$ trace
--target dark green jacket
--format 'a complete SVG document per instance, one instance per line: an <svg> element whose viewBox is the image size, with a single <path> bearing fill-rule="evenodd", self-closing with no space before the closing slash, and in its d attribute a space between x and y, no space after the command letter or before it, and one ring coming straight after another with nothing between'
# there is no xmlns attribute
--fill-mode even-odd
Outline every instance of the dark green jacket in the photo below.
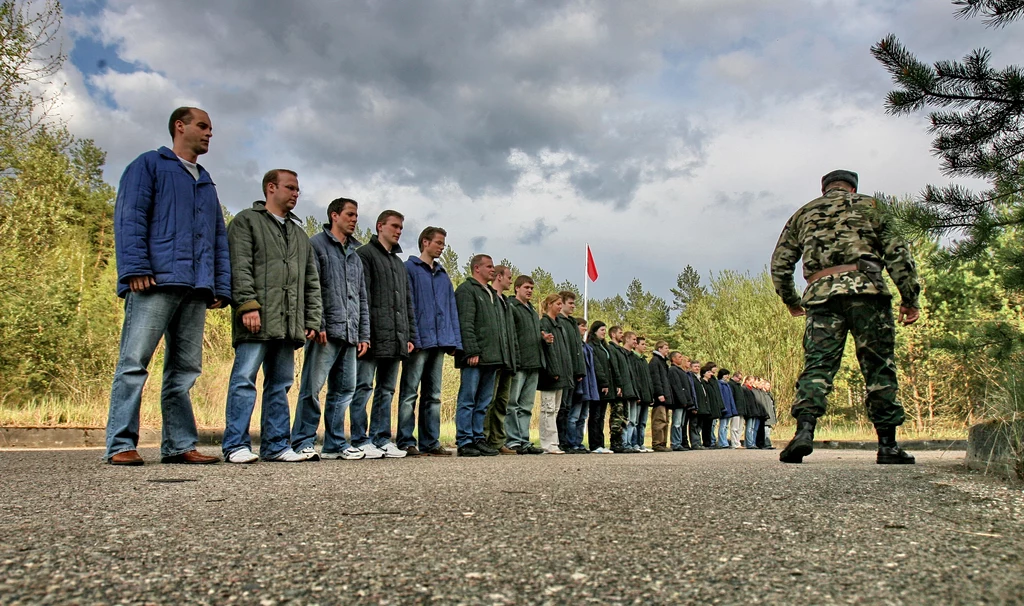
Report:
<svg viewBox="0 0 1024 606"><path fill-rule="evenodd" d="M455 357L456 368L466 368L465 359L479 355L478 365L487 366L496 366L511 369L514 363L512 351L502 309L499 300L500 295L488 286L481 283L469 276L455 291L463 348Z"/></svg>
<svg viewBox="0 0 1024 606"><path fill-rule="evenodd" d="M516 333L515 322L511 306L511 302L513 298L508 297L494 290L499 306L499 310L504 328L505 336L510 352L511 365L506 368L509 372L514 373L520 368L520 358L519 345Z"/></svg>
<svg viewBox="0 0 1024 606"><path fill-rule="evenodd" d="M595 373L602 402L616 399L616 388L615 377L612 363L611 354L606 343L595 338L590 343L594 350L594 359ZM602 391L607 387L607 392Z"/></svg>
<svg viewBox="0 0 1024 606"><path fill-rule="evenodd" d="M572 372L574 379L585 376L586 372L586 368L583 353L583 342L575 319L559 314L558 319L558 324L566 333L568 350L570 355L570 360Z"/></svg>
<svg viewBox="0 0 1024 606"><path fill-rule="evenodd" d="M650 373L650 369L647 360L635 351L630 353L630 361L636 382L636 386L640 403L649 404L653 402L653 387Z"/></svg>
<svg viewBox="0 0 1024 606"><path fill-rule="evenodd" d="M621 395L618 399L633 400L638 399L638 395L632 369L627 356L633 355L628 351L610 340L607 342L613 365L614 372L616 379L616 387L621 389Z"/></svg>
<svg viewBox="0 0 1024 606"><path fill-rule="evenodd" d="M538 381L538 391L552 391L562 389L570 389L576 384L572 376L571 356L568 345L568 341L564 336L563 332L549 316L545 315L540 320L541 331L552 333L554 337L554 343L543 342L544 362L544 367L547 371L542 370Z"/></svg>
<svg viewBox="0 0 1024 606"><path fill-rule="evenodd" d="M267 211L264 201L255 201L250 209L243 210L234 217L227 230L232 272L232 299L234 308L232 332L234 346L246 341L289 340L297 347L305 343L305 329L320 330L322 310L320 286L314 253L304 230L299 226L297 217L290 212L283 225ZM241 315L252 310L260 311L261 330L253 334L241 323Z"/></svg>
<svg viewBox="0 0 1024 606"><path fill-rule="evenodd" d="M541 367L542 347L542 337L540 331L540 319L532 304L524 304L511 297L508 301L513 317L515 334L519 355L518 368L522 370L536 370Z"/></svg>

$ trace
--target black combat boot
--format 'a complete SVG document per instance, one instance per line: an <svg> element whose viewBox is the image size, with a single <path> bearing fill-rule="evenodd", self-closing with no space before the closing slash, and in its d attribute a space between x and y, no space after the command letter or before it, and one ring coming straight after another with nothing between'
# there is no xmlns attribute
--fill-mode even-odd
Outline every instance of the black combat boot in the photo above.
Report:
<svg viewBox="0 0 1024 606"><path fill-rule="evenodd" d="M796 433L794 437L787 446L780 454L780 461L786 463L802 463L803 458L813 452L813 446L814 432L816 425L816 418L811 416L806 416L798 418L798 425Z"/></svg>
<svg viewBox="0 0 1024 606"><path fill-rule="evenodd" d="M876 464L915 464L915 457L904 451L896 442L896 427L876 427L878 438L879 447L877 453Z"/></svg>

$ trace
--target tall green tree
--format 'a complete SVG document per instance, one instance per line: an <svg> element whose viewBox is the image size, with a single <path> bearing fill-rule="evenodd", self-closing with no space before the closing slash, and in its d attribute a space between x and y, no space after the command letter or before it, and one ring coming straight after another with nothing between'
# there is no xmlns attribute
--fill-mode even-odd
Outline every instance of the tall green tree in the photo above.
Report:
<svg viewBox="0 0 1024 606"><path fill-rule="evenodd" d="M706 294L706 289L700 284L700 277L696 270L689 264L677 275L676 282L676 286L670 289L673 296L673 300L671 306L672 310L681 312L685 311L688 304L698 297Z"/></svg>

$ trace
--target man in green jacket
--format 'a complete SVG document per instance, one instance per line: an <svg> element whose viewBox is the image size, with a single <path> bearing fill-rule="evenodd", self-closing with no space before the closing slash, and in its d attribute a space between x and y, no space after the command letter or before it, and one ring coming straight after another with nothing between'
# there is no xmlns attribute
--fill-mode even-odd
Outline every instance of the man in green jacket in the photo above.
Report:
<svg viewBox="0 0 1024 606"><path fill-rule="evenodd" d="M572 371L572 387L562 390L560 406L556 418L560 449L567 452L577 452L571 442L569 424L570 414L576 402L582 403L581 393L577 394L579 384L586 373L583 352L583 342L578 329L576 321L572 315L575 311L576 294L571 291L562 291L558 293L563 299L563 306L558 318L557 326L568 352ZM577 415L581 414L582 408L577 408Z"/></svg>
<svg viewBox="0 0 1024 606"><path fill-rule="evenodd" d="M513 365L499 370L495 380L495 394L486 412L484 426L485 439L492 448L499 450L499 454L508 455L517 454L515 449L506 447L505 419L510 396L511 386L518 369L518 343L509 299L504 292L511 287L512 279L511 269L503 264L495 267L495 275L490 285L497 295L502 322L506 331Z"/></svg>
<svg viewBox="0 0 1024 606"><path fill-rule="evenodd" d="M516 341L518 354L517 370L512 379L505 422L506 441L505 448L521 454L543 454L543 450L534 446L530 441L530 421L535 403L540 369L542 362L542 341L553 343L554 337L550 334L544 335L541 331L539 317L531 302L534 288L534 281L531 276L520 275L515 282L515 297L508 300L514 323L514 337Z"/></svg>
<svg viewBox="0 0 1024 606"><path fill-rule="evenodd" d="M491 256L478 254L471 259L471 275L455 291L463 349L456 358L456 366L461 372L461 382L457 399L456 422L456 438L459 456L494 456L499 452L488 444L484 435L484 417L494 395L496 373L500 369L513 367L513 357L497 293L487 285L494 278L495 270Z"/></svg>
<svg viewBox="0 0 1024 606"><path fill-rule="evenodd" d="M227 229L231 261L234 315L232 328L235 357L229 384L222 449L229 463L253 463L258 459L251 449L249 426L256 399L256 378L261 365L265 376L262 402L260 456L267 461L303 462L309 457L297 453L289 446L290 424L287 393L294 379L294 350L317 336L321 322L322 306L319 280L313 251L306 234L293 212L299 193L297 174L284 168L268 171L263 179L264 201L258 201L235 217Z"/></svg>

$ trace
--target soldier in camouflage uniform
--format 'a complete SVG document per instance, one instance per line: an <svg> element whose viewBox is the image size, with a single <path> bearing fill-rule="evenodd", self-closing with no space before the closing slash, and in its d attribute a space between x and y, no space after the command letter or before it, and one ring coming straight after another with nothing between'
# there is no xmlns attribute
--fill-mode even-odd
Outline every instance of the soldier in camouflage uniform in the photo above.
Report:
<svg viewBox="0 0 1024 606"><path fill-rule="evenodd" d="M898 321L907 325L917 320L920 287L910 250L890 232L874 198L857 193L858 176L849 170L835 170L822 177L822 196L806 204L790 218L783 230L772 256L771 269L775 289L794 317L807 315L804 339L805 367L797 383L796 403L790 411L799 423L795 438L780 455L781 462L798 463L813 450L813 436L817 418L825 414L827 395L832 391L834 375L840 367L848 330L854 337L857 357L866 382L866 408L879 436L878 464L913 464L914 457L900 448L895 439L896 427L904 422L904 410L897 400L897 375L893 355L895 336L891 297L881 271L887 269L902 297ZM796 263L802 259L807 287L801 299L796 289L793 274Z"/></svg>

